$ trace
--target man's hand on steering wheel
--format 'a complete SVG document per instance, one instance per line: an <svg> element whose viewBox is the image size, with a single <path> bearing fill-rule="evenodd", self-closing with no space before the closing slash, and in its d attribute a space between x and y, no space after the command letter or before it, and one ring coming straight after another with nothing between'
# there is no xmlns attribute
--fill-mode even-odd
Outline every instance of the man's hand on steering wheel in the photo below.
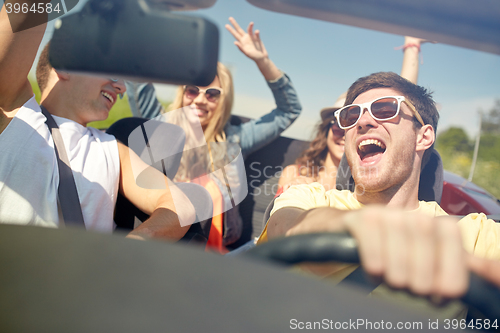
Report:
<svg viewBox="0 0 500 333"><path fill-rule="evenodd" d="M466 252L463 247L460 232L455 218L446 216L437 218L418 213L410 214L406 211L381 207L370 207L361 210L349 212L343 216L344 225L347 229L358 241L361 262L366 272L372 275L383 277L387 284L396 288L405 288L416 294L426 296L430 295L453 298L461 296L466 292L469 282Z"/></svg>

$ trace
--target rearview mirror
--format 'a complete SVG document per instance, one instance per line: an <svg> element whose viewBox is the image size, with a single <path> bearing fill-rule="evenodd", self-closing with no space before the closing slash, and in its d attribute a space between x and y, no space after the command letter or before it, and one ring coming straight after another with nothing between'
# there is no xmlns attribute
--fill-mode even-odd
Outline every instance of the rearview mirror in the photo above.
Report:
<svg viewBox="0 0 500 333"><path fill-rule="evenodd" d="M73 72L81 72L116 78L121 78L138 81L149 81L176 84L192 84L202 86L208 85L215 79L218 58L219 42L218 28L210 21L197 17L191 17L151 8L145 0L89 0L80 12L63 18L55 22L55 28L49 51L49 60L55 69Z"/></svg>

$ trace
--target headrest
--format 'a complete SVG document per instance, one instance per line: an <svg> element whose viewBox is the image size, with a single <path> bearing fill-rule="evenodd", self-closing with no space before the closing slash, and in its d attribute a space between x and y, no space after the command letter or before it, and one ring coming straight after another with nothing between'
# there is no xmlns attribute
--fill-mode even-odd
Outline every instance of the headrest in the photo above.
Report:
<svg viewBox="0 0 500 333"><path fill-rule="evenodd" d="M114 136L121 142L133 150L143 161L159 170L171 179L173 179L179 167L185 142L185 133L179 126L161 121L144 119L144 118L131 117L119 120L112 125L106 132Z"/></svg>

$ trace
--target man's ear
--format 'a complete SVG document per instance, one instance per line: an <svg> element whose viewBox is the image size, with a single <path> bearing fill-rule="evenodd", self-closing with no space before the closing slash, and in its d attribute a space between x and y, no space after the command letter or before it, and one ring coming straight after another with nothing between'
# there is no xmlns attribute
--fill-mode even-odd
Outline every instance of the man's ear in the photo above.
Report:
<svg viewBox="0 0 500 333"><path fill-rule="evenodd" d="M417 137L416 150L419 151L424 151L431 147L435 140L435 134L434 130L432 126L428 124L427 124L423 126L418 130Z"/></svg>
<svg viewBox="0 0 500 333"><path fill-rule="evenodd" d="M53 69L56 73L58 77L59 81L60 80L66 81L69 80L69 75L70 77L69 73L62 71Z"/></svg>

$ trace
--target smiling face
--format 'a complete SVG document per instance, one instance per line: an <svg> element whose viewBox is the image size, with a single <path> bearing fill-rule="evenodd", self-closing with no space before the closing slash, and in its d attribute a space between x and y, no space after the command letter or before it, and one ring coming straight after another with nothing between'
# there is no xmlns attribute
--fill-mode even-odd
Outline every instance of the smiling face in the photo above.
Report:
<svg viewBox="0 0 500 333"><path fill-rule="evenodd" d="M329 153L331 157L334 162L340 162L341 158L344 153L345 136L341 134L342 130L337 126L333 124L328 131L327 138L327 145Z"/></svg>
<svg viewBox="0 0 500 333"><path fill-rule="evenodd" d="M115 103L120 93L124 93L126 90L123 80L116 81L99 77L71 74L66 82L70 85L70 90L75 108L74 115L74 120L86 127L88 122L103 120L107 119L110 110Z"/></svg>
<svg viewBox="0 0 500 333"><path fill-rule="evenodd" d="M199 117L200 122L203 129L207 127L214 115L218 108L219 104L221 102L222 96L212 101L208 100L206 94L201 91L195 98L184 92L183 98L183 102L182 107L189 106L194 114ZM213 82L209 86L203 87L197 87L202 90L206 90L210 88L222 88L218 77L216 76Z"/></svg>
<svg viewBox="0 0 500 333"><path fill-rule="evenodd" d="M413 115L411 111L405 103L401 103L401 107L399 115L393 119L386 121L377 121L373 119L366 109L362 111L362 115L356 125L346 131L345 151L356 185L361 185L366 192L377 193L385 191L397 191L411 175L415 166L417 131L414 126ZM386 96L401 96L401 93L391 88L377 88L361 93L354 101L355 105L370 102L378 98Z"/></svg>

